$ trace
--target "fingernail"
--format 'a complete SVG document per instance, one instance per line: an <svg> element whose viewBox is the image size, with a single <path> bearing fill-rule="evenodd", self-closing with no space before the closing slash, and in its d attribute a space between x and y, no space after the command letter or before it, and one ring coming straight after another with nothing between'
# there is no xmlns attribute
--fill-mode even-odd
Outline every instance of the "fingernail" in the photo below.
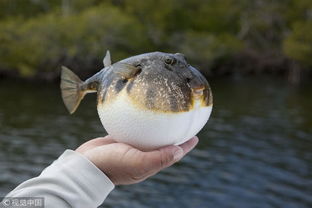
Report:
<svg viewBox="0 0 312 208"><path fill-rule="evenodd" d="M177 149L174 153L174 161L176 161L180 160L183 156L184 153L182 149L183 148L177 147Z"/></svg>

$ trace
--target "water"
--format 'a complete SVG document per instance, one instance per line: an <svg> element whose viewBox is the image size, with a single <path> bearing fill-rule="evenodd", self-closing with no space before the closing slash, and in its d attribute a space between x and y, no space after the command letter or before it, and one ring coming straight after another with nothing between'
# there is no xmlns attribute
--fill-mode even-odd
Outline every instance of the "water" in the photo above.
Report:
<svg viewBox="0 0 312 208"><path fill-rule="evenodd" d="M179 163L165 170L142 183L134 185L117 187L104 202L103 207L126 208L139 207L201 208L205 207L232 208L261 208L272 207L295 208L312 207L312 176L311 172L312 152L312 84L294 88L279 80L264 79L232 80L218 80L211 83L214 94L214 108L212 116L205 128L199 134L200 142L196 149ZM3 196L21 182L37 175L67 148L73 149L90 138L106 135L97 116L94 95L88 95L74 115L69 116L62 103L57 85L29 84L14 82L0 81L0 196Z"/></svg>

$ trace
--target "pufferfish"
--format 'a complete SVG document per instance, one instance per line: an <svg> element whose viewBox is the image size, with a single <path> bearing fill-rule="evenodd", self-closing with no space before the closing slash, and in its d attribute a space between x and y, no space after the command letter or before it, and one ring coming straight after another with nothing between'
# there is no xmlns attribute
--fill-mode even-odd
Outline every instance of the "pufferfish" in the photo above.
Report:
<svg viewBox="0 0 312 208"><path fill-rule="evenodd" d="M118 142L122 142L143 150L149 150L168 145L178 145L185 142L197 134L203 127L209 119L212 109L212 93L209 84L202 74L188 63L184 55L180 53L175 54L160 52L156 52L146 53L128 58L112 64L109 51L108 50L103 60L104 68L93 76L82 82L78 76L66 67L62 67L61 80L61 85L62 97L66 107L71 114L75 112L80 102L87 93L97 93L97 110L102 124L106 131Z"/></svg>

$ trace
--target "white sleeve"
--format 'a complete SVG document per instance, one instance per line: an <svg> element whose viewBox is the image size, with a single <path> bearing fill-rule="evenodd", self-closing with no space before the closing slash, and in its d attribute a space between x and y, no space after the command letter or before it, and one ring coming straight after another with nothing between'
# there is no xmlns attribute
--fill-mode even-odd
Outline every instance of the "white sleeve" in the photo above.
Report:
<svg viewBox="0 0 312 208"><path fill-rule="evenodd" d="M66 150L60 157L44 170L42 172L39 176L25 181L8 194L6 197L44 197L44 208L66 208L70 207L79 208L84 208L88 207L93 208L100 206L110 192L114 189L114 185L107 176L90 161L86 157L81 154L71 150Z"/></svg>

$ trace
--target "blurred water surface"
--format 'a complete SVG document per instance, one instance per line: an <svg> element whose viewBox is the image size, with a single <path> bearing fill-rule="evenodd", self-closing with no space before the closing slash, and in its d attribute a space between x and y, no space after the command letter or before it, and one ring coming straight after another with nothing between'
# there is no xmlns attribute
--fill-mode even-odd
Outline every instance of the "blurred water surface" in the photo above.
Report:
<svg viewBox="0 0 312 208"><path fill-rule="evenodd" d="M109 196L102 206L118 208L162 207L179 208L183 207L192 208L212 207L225 208L233 207L244 208L255 208L276 207L291 208L312 207L312 176L311 172L312 156L312 84L298 87L289 86L281 81L263 78L239 80L217 80L211 82L214 95L214 109L211 118L204 129L199 134L200 142L196 149L179 163L165 170L146 181L135 185L117 187ZM102 136L106 134L98 118L96 110L95 95L87 96L75 114L71 116L67 113L62 103L59 90L57 85L33 84L16 82L0 81L0 196L3 196L21 182L37 175L67 148L72 149L91 138Z"/></svg>

